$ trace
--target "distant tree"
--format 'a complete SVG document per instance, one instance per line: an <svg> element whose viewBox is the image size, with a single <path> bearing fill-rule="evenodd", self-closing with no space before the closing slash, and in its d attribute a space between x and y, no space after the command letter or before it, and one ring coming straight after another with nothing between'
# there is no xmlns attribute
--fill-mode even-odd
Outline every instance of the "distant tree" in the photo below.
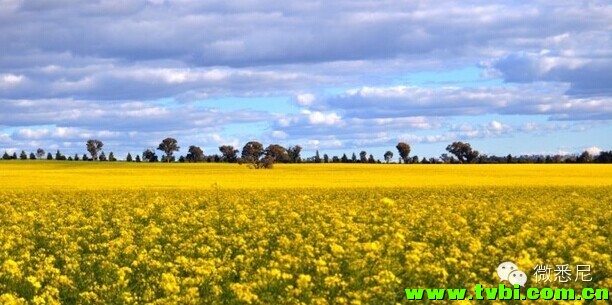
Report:
<svg viewBox="0 0 612 305"><path fill-rule="evenodd" d="M152 150L148 149L144 151L142 155L142 160L148 162L158 162L158 157Z"/></svg>
<svg viewBox="0 0 612 305"><path fill-rule="evenodd" d="M332 158L332 163L338 163L340 162L340 158L339 157L334 155Z"/></svg>
<svg viewBox="0 0 612 305"><path fill-rule="evenodd" d="M242 152L242 160L247 163L256 164L260 162L260 158L264 155L264 149L262 144L256 141L250 141L244 145Z"/></svg>
<svg viewBox="0 0 612 305"><path fill-rule="evenodd" d="M478 151L472 149L470 143L465 143L458 141L460 142L454 142L446 147L446 150L457 157L458 160L462 163L471 163L478 157L479 153Z"/></svg>
<svg viewBox="0 0 612 305"><path fill-rule="evenodd" d="M139 155L136 155L135 162L140 163L141 161L141 159Z"/></svg>
<svg viewBox="0 0 612 305"><path fill-rule="evenodd" d="M368 163L376 163L376 161L373 155L371 154L370 153L368 160L367 159Z"/></svg>
<svg viewBox="0 0 612 305"><path fill-rule="evenodd" d="M421 161L421 164L429 164L428 160L424 157L423 157Z"/></svg>
<svg viewBox="0 0 612 305"><path fill-rule="evenodd" d="M329 156L326 154L324 154L323 158L323 162L325 163L329 163Z"/></svg>
<svg viewBox="0 0 612 305"><path fill-rule="evenodd" d="M73 158L74 161L79 161L80 160L78 154L75 153L74 157Z"/></svg>
<svg viewBox="0 0 612 305"><path fill-rule="evenodd" d="M45 151L41 148L38 148L36 152L36 155L38 159L42 159L45 155Z"/></svg>
<svg viewBox="0 0 612 305"><path fill-rule="evenodd" d="M224 145L219 147L219 151L220 151L223 157L223 161L226 162L230 163L234 163L237 161L239 150L235 149L234 148L233 146L229 145Z"/></svg>
<svg viewBox="0 0 612 305"><path fill-rule="evenodd" d="M179 163L183 163L186 162L186 158L182 155L181 155L178 160Z"/></svg>
<svg viewBox="0 0 612 305"><path fill-rule="evenodd" d="M5 151L2 157L3 160L10 160L11 158L9 154Z"/></svg>
<svg viewBox="0 0 612 305"><path fill-rule="evenodd" d="M301 155L302 148L300 145L296 145L294 146L290 146L287 150L288 155L289 157L289 161L293 163L299 163L301 162L301 158L300 153Z"/></svg>
<svg viewBox="0 0 612 305"><path fill-rule="evenodd" d="M189 145L188 153L184 159L184 161L191 162L201 162L204 158L204 152L201 148L197 146L191 145L190 147Z"/></svg>
<svg viewBox="0 0 612 305"><path fill-rule="evenodd" d="M318 150L317 149L314 157L314 162L317 163L321 163L321 161L322 161Z"/></svg>
<svg viewBox="0 0 612 305"><path fill-rule="evenodd" d="M265 149L264 154L268 157L269 157L273 158L274 162L288 162L289 160L289 156L287 151L283 146L276 144L271 144Z"/></svg>
<svg viewBox="0 0 612 305"><path fill-rule="evenodd" d="M356 163L357 161L357 157L355 153L353 151L352 155L351 160L352 163Z"/></svg>
<svg viewBox="0 0 612 305"><path fill-rule="evenodd" d="M62 154L61 154L60 150L57 150L55 156L55 160L66 160L66 157Z"/></svg>
<svg viewBox="0 0 612 305"><path fill-rule="evenodd" d="M36 158L35 154L34 153L30 153L29 158L31 160L35 160Z"/></svg>
<svg viewBox="0 0 612 305"><path fill-rule="evenodd" d="M259 162L259 158L264 154L264 149L262 144L256 141L251 141L247 143L246 143L242 149L242 159L244 162L251 163L255 163Z"/></svg>
<svg viewBox="0 0 612 305"><path fill-rule="evenodd" d="M341 163L348 163L349 161L349 160L346 154L344 153L342 157L341 158Z"/></svg>
<svg viewBox="0 0 612 305"><path fill-rule="evenodd" d="M90 161L87 155L85 154L83 154L81 160L84 161Z"/></svg>
<svg viewBox="0 0 612 305"><path fill-rule="evenodd" d="M411 149L410 145L404 142L400 142L396 145L396 149L398 150L399 155L401 159L404 163L408 163L409 160L408 160Z"/></svg>
<svg viewBox="0 0 612 305"><path fill-rule="evenodd" d="M53 160L53 157L51 153L47 153L47 160Z"/></svg>
<svg viewBox="0 0 612 305"><path fill-rule="evenodd" d="M610 151L601 151L600 153L595 160L598 163L612 163L612 150Z"/></svg>
<svg viewBox="0 0 612 305"><path fill-rule="evenodd" d="M113 152L111 151L109 154L108 159L110 162L114 162L118 160L115 157Z"/></svg>
<svg viewBox="0 0 612 305"><path fill-rule="evenodd" d="M17 154L15 153L17 152L13 152L12 156L11 154L11 159L13 160L17 160L18 158Z"/></svg>
<svg viewBox="0 0 612 305"><path fill-rule="evenodd" d="M69 161L73 161L73 159L70 155L67 160Z"/></svg>
<svg viewBox="0 0 612 305"><path fill-rule="evenodd" d="M545 163L553 163L553 161L550 155L547 155L545 158Z"/></svg>
<svg viewBox="0 0 612 305"><path fill-rule="evenodd" d="M593 157L588 151L584 151L577 159L577 162L580 163L589 163L593 162Z"/></svg>
<svg viewBox="0 0 612 305"><path fill-rule="evenodd" d="M107 158L104 152L101 152L99 156L99 161L107 161Z"/></svg>
<svg viewBox="0 0 612 305"><path fill-rule="evenodd" d="M367 163L367 152L365 151L361 151L360 154L360 162L363 163Z"/></svg>
<svg viewBox="0 0 612 305"><path fill-rule="evenodd" d="M419 163L419 159L417 155L416 155L412 157L411 162L411 163L415 164Z"/></svg>
<svg viewBox="0 0 612 305"><path fill-rule="evenodd" d="M126 162L133 162L133 158L131 154L132 153L128 153L126 157Z"/></svg>
<svg viewBox="0 0 612 305"><path fill-rule="evenodd" d="M393 157L393 152L389 151L387 151L386 153L385 151L384 158L386 163L390 163Z"/></svg>
<svg viewBox="0 0 612 305"><path fill-rule="evenodd" d="M157 149L158 150L162 151L165 153L165 157L162 159L167 162L171 162L173 159L173 153L177 151L179 151L180 148L176 139L168 137L163 140L162 141L159 145Z"/></svg>
<svg viewBox="0 0 612 305"><path fill-rule="evenodd" d="M452 157L445 153L444 153L440 155L440 159L442 163L452 163L451 161Z"/></svg>
<svg viewBox="0 0 612 305"><path fill-rule="evenodd" d="M104 145L100 140L92 139L91 139L86 142L86 147L87 151L91 154L93 162L98 160L98 154L102 149Z"/></svg>
<svg viewBox="0 0 612 305"><path fill-rule="evenodd" d="M21 159L19 160L27 160L28 158L28 156L25 151L22 150L22 151L19 158Z"/></svg>

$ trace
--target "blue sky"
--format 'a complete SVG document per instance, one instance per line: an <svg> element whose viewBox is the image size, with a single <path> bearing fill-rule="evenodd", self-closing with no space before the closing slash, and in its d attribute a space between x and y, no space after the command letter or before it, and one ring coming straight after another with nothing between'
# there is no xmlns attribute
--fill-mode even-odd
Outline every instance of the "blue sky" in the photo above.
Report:
<svg viewBox="0 0 612 305"><path fill-rule="evenodd" d="M365 150L379 158L399 141L409 142L415 155L437 158L452 141L469 141L475 149L487 154L575 154L588 149L593 153L611 149L612 119L612 7L609 1L373 1L340 0L336 1L248 1L138 0L110 1L42 0L0 0L0 152L45 150L84 154L86 139L95 138L105 142L105 151L121 156L155 147L164 137L176 137L184 153L189 145L201 146L207 154L218 153L217 146L228 144L240 148L248 141L305 147L304 158L318 150L332 156Z"/></svg>

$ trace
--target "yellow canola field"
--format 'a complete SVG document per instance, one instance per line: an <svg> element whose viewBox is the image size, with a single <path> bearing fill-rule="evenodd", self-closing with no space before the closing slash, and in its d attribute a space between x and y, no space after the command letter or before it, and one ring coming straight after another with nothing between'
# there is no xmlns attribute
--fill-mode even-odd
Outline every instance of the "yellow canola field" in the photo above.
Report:
<svg viewBox="0 0 612 305"><path fill-rule="evenodd" d="M246 169L237 165L209 164L97 164L0 162L3 187L0 191L0 304L406 304L404 288L471 288L478 283L492 288L500 283L495 271L500 262L513 261L530 277L526 287L584 288L612 288L612 192L610 166L536 165L485 166L313 165L280 165L271 171ZM539 264L568 264L573 271L577 265L590 265L592 282L534 282L533 269ZM454 304L454 301L439 301L435 304ZM529 303L549 304L542 300Z"/></svg>
<svg viewBox="0 0 612 305"><path fill-rule="evenodd" d="M40 161L0 161L0 180L4 189L28 189L79 190L165 188L176 189L196 189L209 188L214 184L226 189L264 188L403 188L453 186L612 186L612 164L593 164L469 165L440 165L362 164L276 164L273 170L258 170L250 169L245 165L211 163L185 164L104 162L100 163L78 161L74 162Z"/></svg>

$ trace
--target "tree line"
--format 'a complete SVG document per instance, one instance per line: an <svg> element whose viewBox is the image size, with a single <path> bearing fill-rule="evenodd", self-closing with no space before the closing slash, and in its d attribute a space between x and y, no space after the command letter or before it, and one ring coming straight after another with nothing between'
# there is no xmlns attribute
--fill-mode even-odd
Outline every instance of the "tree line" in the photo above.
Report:
<svg viewBox="0 0 612 305"><path fill-rule="evenodd" d="M177 159L175 153L181 150L177 140L173 138L164 138L156 149L145 149L141 155L126 154L125 162L220 162L246 164L253 168L272 168L275 163L394 163L394 152L390 150L386 151L383 156L383 161L364 151L353 153L349 158L345 153L341 156L324 154L322 158L318 150L313 157L301 158L302 149L300 145L290 146L286 148L277 144L271 144L266 147L258 141L251 141L245 144L241 151L230 145L218 146L219 154L205 155L203 149L194 145L188 147L186 155L180 155ZM410 157L411 147L408 143L400 142L395 147L398 154L398 163L411 164L454 164L475 163L480 164L503 163L612 163L612 151L603 151L595 156L586 151L578 155L544 155L498 156L481 154L468 143L458 141L450 144L446 147L447 153L443 153L439 158L420 158L415 155ZM96 139L91 139L86 142L85 148L89 154L66 156L58 150L53 154L40 148L28 154L23 150L19 156L14 152L11 156L5 151L1 159L6 160L34 160L39 159L77 161L118 161L112 150L107 156L103 150L105 143ZM158 156L156 151L162 151L162 155Z"/></svg>

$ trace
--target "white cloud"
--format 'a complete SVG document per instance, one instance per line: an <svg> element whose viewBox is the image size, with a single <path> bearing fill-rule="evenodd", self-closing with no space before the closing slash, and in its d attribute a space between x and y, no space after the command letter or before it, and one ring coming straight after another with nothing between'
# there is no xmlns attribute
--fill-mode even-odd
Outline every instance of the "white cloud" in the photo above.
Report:
<svg viewBox="0 0 612 305"><path fill-rule="evenodd" d="M596 146L591 146L593 147L588 147L584 149L585 151L589 152L592 156L599 155L601 152L603 150Z"/></svg>
<svg viewBox="0 0 612 305"><path fill-rule="evenodd" d="M272 137L275 139L286 139L288 138L288 134L286 132L277 130L274 130L272 133Z"/></svg>
<svg viewBox="0 0 612 305"><path fill-rule="evenodd" d="M319 125L321 124L326 125L336 125L342 123L342 119L336 112L325 113L318 111L305 110L301 112L307 116L310 124Z"/></svg>
<svg viewBox="0 0 612 305"><path fill-rule="evenodd" d="M26 77L22 75L10 74L0 74L0 88L4 88L6 89L14 87L22 83L26 78Z"/></svg>
<svg viewBox="0 0 612 305"><path fill-rule="evenodd" d="M298 105L303 106L310 106L314 103L315 99L315 96L312 94L305 93L303 94L298 94L295 98Z"/></svg>

